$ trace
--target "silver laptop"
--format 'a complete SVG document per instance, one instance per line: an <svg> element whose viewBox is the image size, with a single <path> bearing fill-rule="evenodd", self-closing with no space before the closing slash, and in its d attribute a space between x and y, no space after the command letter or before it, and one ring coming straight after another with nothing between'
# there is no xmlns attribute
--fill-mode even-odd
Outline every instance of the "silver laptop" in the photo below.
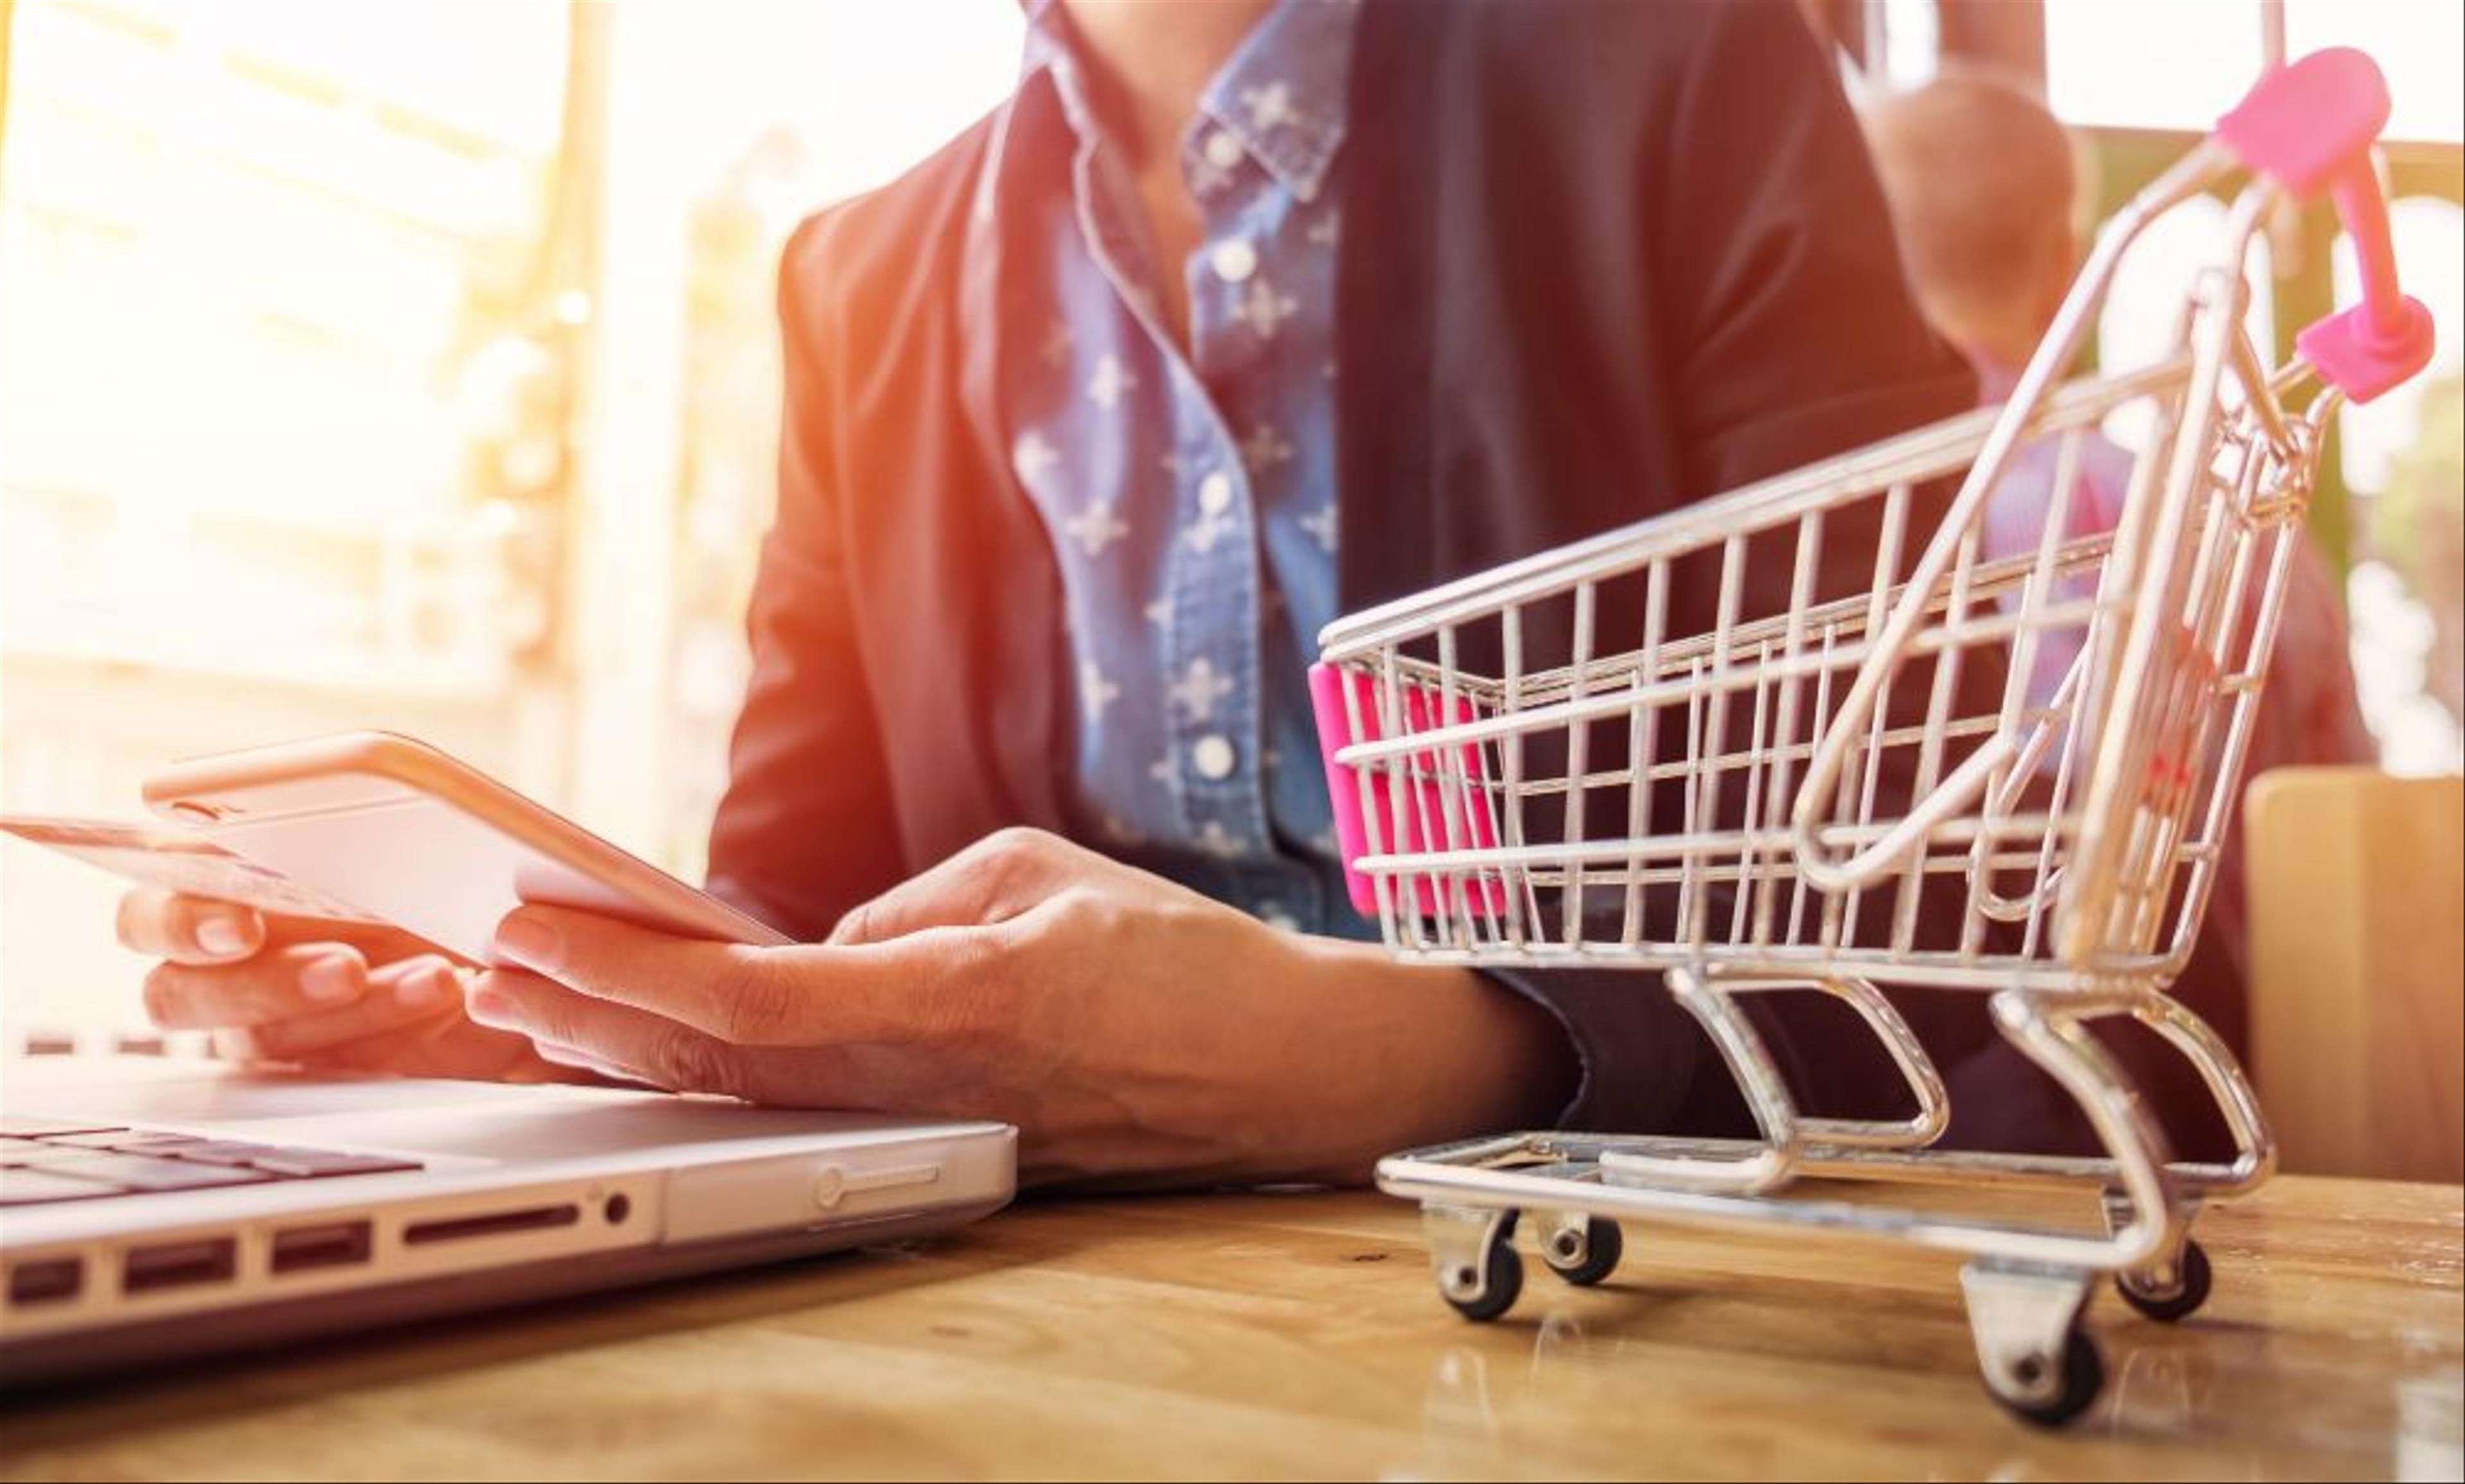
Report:
<svg viewBox="0 0 2465 1484"><path fill-rule="evenodd" d="M993 1212L1013 1194L1015 1130L994 1122L942 1122L768 1109L652 1092L251 1073L205 1061L39 1056L0 1062L0 1385L11 1387L249 1346L915 1236Z"/></svg>

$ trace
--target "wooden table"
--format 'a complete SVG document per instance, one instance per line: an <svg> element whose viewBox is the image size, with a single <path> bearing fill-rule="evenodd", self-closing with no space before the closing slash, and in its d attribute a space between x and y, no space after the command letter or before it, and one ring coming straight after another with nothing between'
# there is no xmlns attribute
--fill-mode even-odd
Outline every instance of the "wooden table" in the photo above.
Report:
<svg viewBox="0 0 2465 1484"><path fill-rule="evenodd" d="M2108 1294L2091 1309L2110 1374L2105 1400L2068 1433L2041 1433L2010 1419L1980 1388L1951 1259L1890 1246L1781 1235L1743 1241L1648 1226L1630 1229L1627 1263L1604 1289L1574 1292L1532 1266L1523 1302L1496 1325L1469 1325L1434 1297L1410 1207L1361 1192L1034 1203L917 1250L837 1258L498 1316L11 1404L0 1411L0 1475L32 1477L633 1477L1757 1475L2457 1477L2465 1357L2458 1187L2282 1178L2253 1202L2210 1211L2198 1229L2219 1261L2218 1294L2201 1317L2176 1329L2137 1318Z"/></svg>

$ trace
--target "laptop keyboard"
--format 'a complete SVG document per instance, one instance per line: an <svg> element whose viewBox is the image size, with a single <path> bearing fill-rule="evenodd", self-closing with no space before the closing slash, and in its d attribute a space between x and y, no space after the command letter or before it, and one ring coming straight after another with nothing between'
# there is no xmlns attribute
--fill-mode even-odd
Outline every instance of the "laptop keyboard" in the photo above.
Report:
<svg viewBox="0 0 2465 1484"><path fill-rule="evenodd" d="M84 1121L0 1116L0 1207L33 1206L108 1197L416 1170L419 1163L393 1157L221 1140Z"/></svg>

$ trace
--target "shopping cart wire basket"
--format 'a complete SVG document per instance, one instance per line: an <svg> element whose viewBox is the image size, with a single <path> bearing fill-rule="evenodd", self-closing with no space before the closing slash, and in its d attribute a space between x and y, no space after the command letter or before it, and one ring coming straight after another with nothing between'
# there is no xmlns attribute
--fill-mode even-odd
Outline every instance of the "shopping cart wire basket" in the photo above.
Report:
<svg viewBox="0 0 2465 1484"><path fill-rule="evenodd" d="M1402 959L1460 964L1646 969L1704 1030L1744 1095L1758 1136L1739 1141L1526 1132L1392 1156L1378 1166L1381 1188L1420 1202L1441 1296L1471 1318L1496 1318L1519 1294L1518 1217L1535 1211L1543 1261L1568 1281L1596 1282L1615 1265L1626 1217L1759 1228L1782 1223L1918 1243L1967 1254L1962 1282L1987 1385L2017 1414L2059 1424L2095 1400L2102 1363L2079 1318L2099 1274L2150 1318L2182 1318L2207 1296L2209 1261L2188 1231L2202 1201L2249 1192L2272 1172L2275 1148L2251 1086L2223 1040L2165 991L2187 960L2213 885L2325 428L2337 412L2419 372L2432 349L2429 314L2398 292L2374 145L2388 101L2369 58L2338 49L2276 71L2106 227L2009 402L1341 620L1326 628L1311 683L1352 897ZM2089 1159L1938 1149L1952 1110L1944 1081L1885 986L1982 991L1994 1028L2076 1102L2103 1147ZM2195 272L2164 353L2148 365L2061 383L2134 240L2167 209L2241 175L2220 250ZM2362 301L2302 332L2292 362L2273 372L2250 337L2246 262L2277 203L2328 195L2359 251ZM1773 990L1817 990L1853 1009L1908 1088L1905 1117L1821 1118L1803 1111L1743 1003ZM2196 1068L2236 1148L2225 1163L2182 1162L2091 1024L2130 1016ZM1805 1195L1808 1176L1942 1185L2050 1182L2099 1195L2093 1229ZM2134 450L2119 510L2077 510L2086 438L2103 429ZM2044 521L2017 540L1991 516L2009 480L2050 492Z"/></svg>

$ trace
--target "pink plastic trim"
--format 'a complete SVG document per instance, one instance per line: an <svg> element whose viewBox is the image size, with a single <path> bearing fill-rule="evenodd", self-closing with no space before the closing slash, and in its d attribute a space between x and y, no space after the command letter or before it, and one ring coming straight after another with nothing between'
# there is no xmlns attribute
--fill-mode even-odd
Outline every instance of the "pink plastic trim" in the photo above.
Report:
<svg viewBox="0 0 2465 1484"><path fill-rule="evenodd" d="M2262 78L2237 106L2220 120L2215 135L2246 165L2304 200L2327 191L2357 254L2364 301L2312 324L2296 337L2302 357L2356 403L2367 402L2424 369L2433 352L2433 325L2426 306L2401 293L2387 208L2370 151L2390 111L2385 81L2372 58L2358 50L2339 48L2312 54Z"/></svg>
<svg viewBox="0 0 2465 1484"><path fill-rule="evenodd" d="M2358 305L2324 318L2298 333L2296 343L2298 354L2356 404L2367 403L2424 370L2432 357L2435 338L2430 312L2420 301L2407 297L2400 301L2406 318L2404 333L2392 339L2371 322L2368 305Z"/></svg>
<svg viewBox="0 0 2465 1484"><path fill-rule="evenodd" d="M1381 741L1377 689L1371 677L1321 663L1310 667L1309 681L1349 898L1356 910L1375 918L1378 906L1374 883L1353 865L1369 851L1363 792L1355 768L1335 763L1336 752L1353 742ZM1485 787L1479 747L1464 744L1455 772L1462 780L1456 799L1458 838L1448 841L1446 805L1434 750L1410 757L1416 801L1398 822L1384 782L1375 782L1367 793L1379 826L1379 839L1388 854L1444 848L1494 850L1499 839L1493 803ZM1442 708L1440 698L1423 686L1402 686L1405 735L1430 731ZM1468 888L1466 896L1476 909L1496 912L1503 909L1501 883L1492 879ZM1427 878L1414 882L1414 901L1420 915L1435 916L1446 910ZM1348 678L1366 735L1352 736L1344 694ZM1453 711L1455 723L1473 721L1478 715L1468 699L1458 697ZM1423 819L1436 838L1424 841Z"/></svg>
<svg viewBox="0 0 2465 1484"><path fill-rule="evenodd" d="M2313 199L2331 187L2351 162L2374 144L2389 115L2388 96L2381 71L2368 55L2352 48L2333 48L2311 54L2263 77L2237 105L2221 118L2214 133L2249 169L2263 173L2298 198Z"/></svg>

